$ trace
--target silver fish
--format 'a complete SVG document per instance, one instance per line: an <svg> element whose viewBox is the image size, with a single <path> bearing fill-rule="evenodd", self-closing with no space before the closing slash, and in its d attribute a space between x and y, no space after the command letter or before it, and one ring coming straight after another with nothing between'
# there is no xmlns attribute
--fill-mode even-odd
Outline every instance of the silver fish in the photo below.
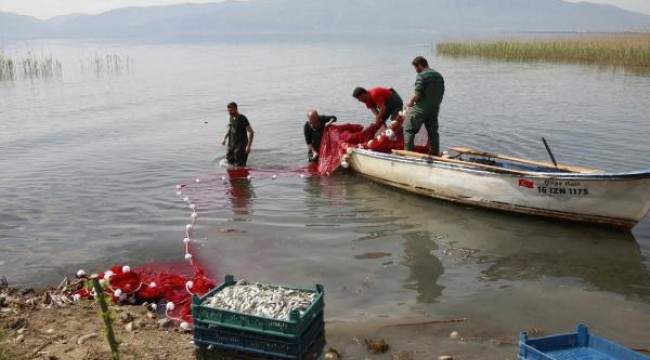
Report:
<svg viewBox="0 0 650 360"><path fill-rule="evenodd" d="M292 311L296 310L302 316L312 304L316 296L315 293L280 287L274 288L258 283L251 284L244 280L239 280L234 285L226 287L211 297L207 299L205 305L211 307L279 320L288 320Z"/></svg>

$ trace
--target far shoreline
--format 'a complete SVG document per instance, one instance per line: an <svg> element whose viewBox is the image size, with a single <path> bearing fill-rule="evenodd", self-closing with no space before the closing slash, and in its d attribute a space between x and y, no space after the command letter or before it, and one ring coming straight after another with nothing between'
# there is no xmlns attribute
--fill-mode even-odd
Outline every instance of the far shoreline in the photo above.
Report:
<svg viewBox="0 0 650 360"><path fill-rule="evenodd" d="M532 62L541 61L546 62L586 64L604 66L623 67L637 72L650 74L650 32L626 32L618 33L525 33L534 37L506 37L495 40L477 40L441 41L435 46L439 55L458 57L479 57L501 61L518 62Z"/></svg>

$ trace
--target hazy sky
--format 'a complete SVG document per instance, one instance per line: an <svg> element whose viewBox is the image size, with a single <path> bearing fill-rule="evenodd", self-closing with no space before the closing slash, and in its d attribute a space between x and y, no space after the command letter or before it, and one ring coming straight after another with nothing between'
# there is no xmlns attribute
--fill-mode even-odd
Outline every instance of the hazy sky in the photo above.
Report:
<svg viewBox="0 0 650 360"><path fill-rule="evenodd" d="M190 1L176 0L0 0L0 11L12 12L27 15L33 16L44 19L59 15L75 13L89 13L94 14L117 8L131 6L167 5L190 2L197 3L217 2L220 0L194 0ZM591 0L588 2L610 4L634 11L650 14L650 0ZM577 2L582 0L568 0L566 1Z"/></svg>

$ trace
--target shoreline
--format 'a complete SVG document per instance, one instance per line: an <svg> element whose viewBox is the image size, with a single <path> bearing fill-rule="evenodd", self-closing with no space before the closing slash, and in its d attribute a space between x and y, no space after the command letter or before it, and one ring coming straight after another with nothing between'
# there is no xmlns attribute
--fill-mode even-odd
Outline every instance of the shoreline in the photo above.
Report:
<svg viewBox="0 0 650 360"><path fill-rule="evenodd" d="M97 360L110 358L109 346L103 334L103 322L99 314L99 308L94 301L71 301L71 294L83 281L73 282L64 292L60 288L52 287L39 291L28 288L13 288L4 279L0 286L0 360L37 359L62 359ZM451 319L411 319L378 319L362 322L326 321L326 350L330 348L341 354L341 359L376 359L409 360L429 359L441 356L450 356L457 359L517 359L517 334L504 339L492 339L475 331L473 322L467 318ZM166 360L194 359L194 348L192 331L185 331L168 319L159 315L147 305L118 305L110 304L109 308L114 320L113 327L120 342L120 359ZM380 342L383 338L388 344L388 348L384 353L372 354L365 343ZM60 297L69 296L68 301L61 301Z"/></svg>
<svg viewBox="0 0 650 360"><path fill-rule="evenodd" d="M410 317L406 318L377 318L359 322L336 321L326 320L326 342L325 351L332 350L341 355L336 359L367 360L484 359L514 360L518 358L518 334L502 334L498 328L499 323L491 323L484 319L453 318L439 319ZM99 314L99 306L92 300L72 301L70 295L84 283L81 279L73 282L62 291L63 284L38 291L30 288L12 288L3 277L0 281L0 360L39 359L55 360L60 359L89 360L109 359L111 353L104 335L103 321ZM195 351L192 332L183 330L169 318L162 316L145 303L138 305L108 305L113 319L113 328L120 342L119 351L120 359L164 360L194 359ZM373 353L369 348L384 341L389 344L383 353ZM525 329L533 337L548 335L541 329ZM644 354L650 354L650 349L634 349Z"/></svg>

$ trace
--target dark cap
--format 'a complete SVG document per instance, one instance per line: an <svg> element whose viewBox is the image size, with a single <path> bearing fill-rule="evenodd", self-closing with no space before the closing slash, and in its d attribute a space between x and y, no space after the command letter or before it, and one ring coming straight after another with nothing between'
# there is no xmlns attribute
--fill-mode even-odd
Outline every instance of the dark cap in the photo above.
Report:
<svg viewBox="0 0 650 360"><path fill-rule="evenodd" d="M418 56L412 61L412 65L415 66L421 66L428 67L428 61L422 56Z"/></svg>
<svg viewBox="0 0 650 360"><path fill-rule="evenodd" d="M368 92L367 91L367 90L361 87L356 87L353 92L353 97L357 98L362 95Z"/></svg>

